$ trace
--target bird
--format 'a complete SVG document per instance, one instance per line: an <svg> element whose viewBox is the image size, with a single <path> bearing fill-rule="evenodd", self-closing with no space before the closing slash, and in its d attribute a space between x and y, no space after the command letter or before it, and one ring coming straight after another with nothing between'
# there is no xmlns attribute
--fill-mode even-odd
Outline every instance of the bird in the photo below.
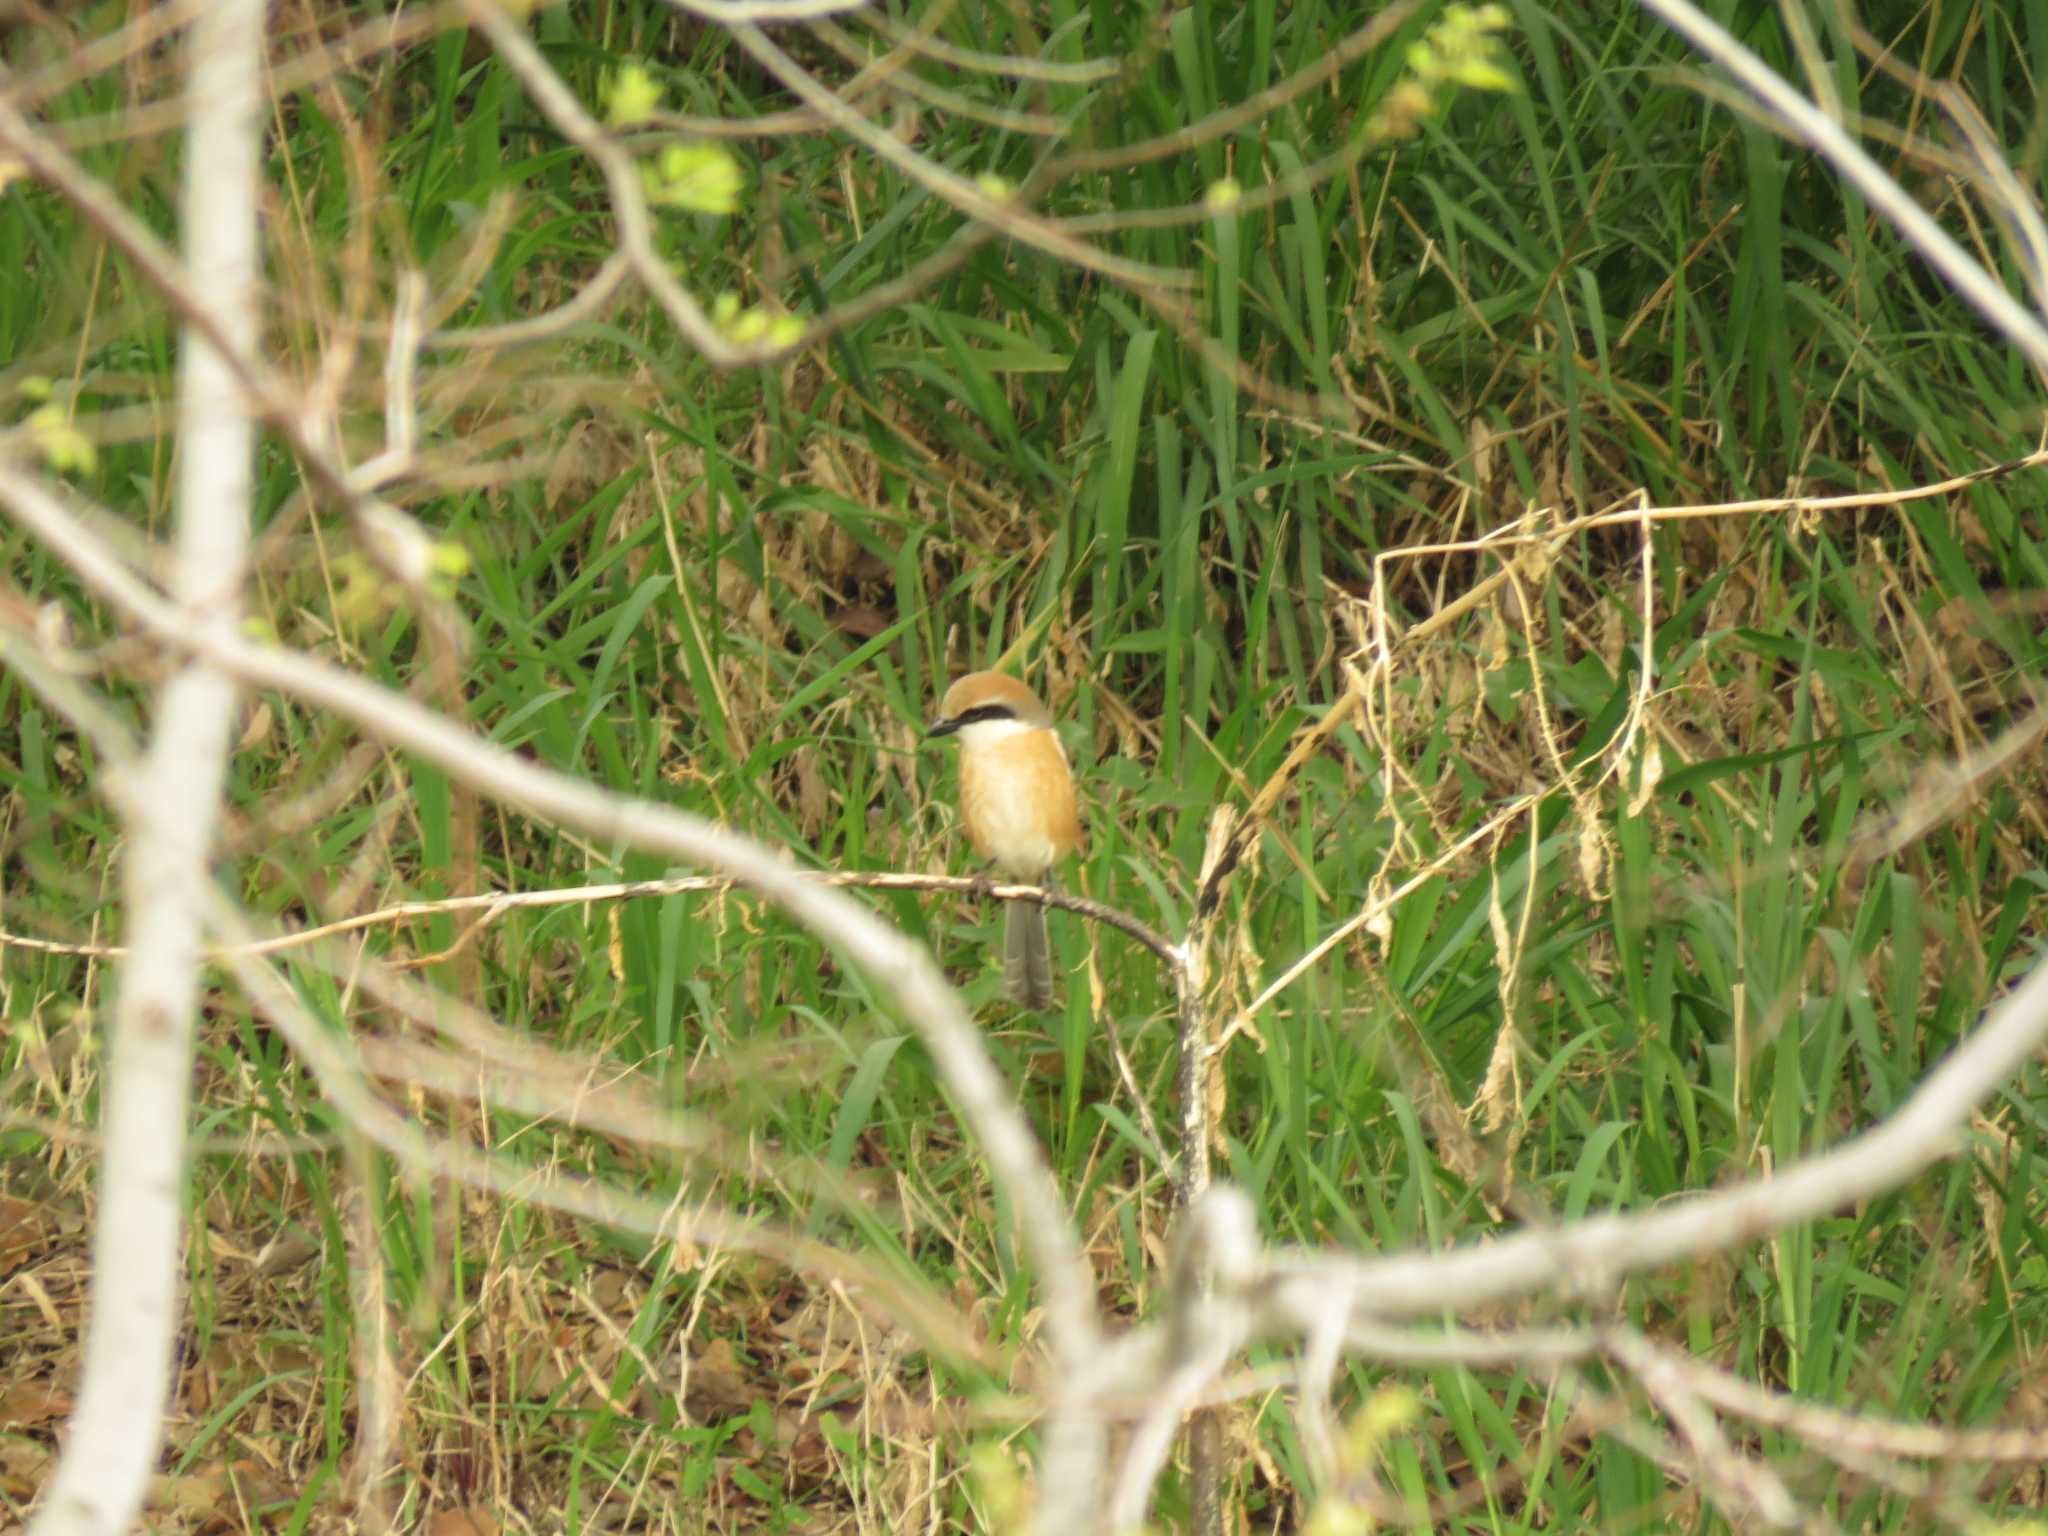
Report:
<svg viewBox="0 0 2048 1536"><path fill-rule="evenodd" d="M960 748L959 813L969 843L1004 878L1019 883L1051 885L1051 868L1079 844L1080 826L1071 769L1046 707L1025 684L1002 672L978 671L959 677L945 692L926 738L957 736ZM1040 903L1018 900L1007 903L1004 957L1005 984L1012 998L1025 1008L1042 1009L1052 1004L1054 987L1045 913Z"/></svg>

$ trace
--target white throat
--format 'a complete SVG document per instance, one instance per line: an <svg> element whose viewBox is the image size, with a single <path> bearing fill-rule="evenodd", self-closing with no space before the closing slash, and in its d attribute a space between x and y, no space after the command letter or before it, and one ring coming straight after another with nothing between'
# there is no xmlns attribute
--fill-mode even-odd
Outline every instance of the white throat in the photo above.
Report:
<svg viewBox="0 0 2048 1536"><path fill-rule="evenodd" d="M957 733L963 747L976 750L990 748L1019 735L1046 729L1013 718L972 721L960 727Z"/></svg>

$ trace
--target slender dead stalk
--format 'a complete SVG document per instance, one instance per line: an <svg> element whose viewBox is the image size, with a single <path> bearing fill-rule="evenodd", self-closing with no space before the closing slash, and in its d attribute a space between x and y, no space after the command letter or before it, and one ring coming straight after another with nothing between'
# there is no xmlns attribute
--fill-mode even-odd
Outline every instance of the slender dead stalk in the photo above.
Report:
<svg viewBox="0 0 2048 1536"><path fill-rule="evenodd" d="M1223 883L1236 861L1232 836L1235 817L1228 807L1219 807L1209 826L1195 906L1177 966L1172 967L1179 1030L1181 1118L1178 1218L1183 1227L1186 1275L1175 1279L1186 1290L1176 1348L1176 1369L1184 1374L1203 1364L1185 1383L1192 1393L1204 1389L1235 1351L1240 1339L1216 1340L1215 1267L1201 1256L1212 1244L1198 1244L1189 1226L1212 1188L1211 1151L1219 1105L1211 1085L1221 1080L1213 1017L1207 1001L1208 950ZM1224 1525L1222 1502L1222 1423L1218 1407L1195 1407L1187 1416L1189 1463L1189 1529L1193 1536L1222 1536ZM1247 1211L1235 1224L1257 1226ZM1188 1316L1204 1319L1206 1327L1189 1324Z"/></svg>

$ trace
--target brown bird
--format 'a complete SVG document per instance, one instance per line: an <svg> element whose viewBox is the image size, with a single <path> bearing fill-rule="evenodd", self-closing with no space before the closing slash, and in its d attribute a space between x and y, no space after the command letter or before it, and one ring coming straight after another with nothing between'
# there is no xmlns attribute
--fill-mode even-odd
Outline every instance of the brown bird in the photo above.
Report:
<svg viewBox="0 0 2048 1536"><path fill-rule="evenodd" d="M1051 886L1051 867L1075 848L1080 835L1072 773L1048 712L1026 685L999 672L983 671L962 676L947 690L927 736L957 735L960 743L959 813L970 844L1008 881ZM1010 995L1024 1007L1043 1009L1053 1001L1053 979L1044 908L1033 901L1007 903L1004 972Z"/></svg>

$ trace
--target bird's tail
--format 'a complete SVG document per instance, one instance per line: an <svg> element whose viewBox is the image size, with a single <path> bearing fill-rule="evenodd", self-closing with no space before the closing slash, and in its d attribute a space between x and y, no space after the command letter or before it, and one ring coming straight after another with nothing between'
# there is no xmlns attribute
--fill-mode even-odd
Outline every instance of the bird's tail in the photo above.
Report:
<svg viewBox="0 0 2048 1536"><path fill-rule="evenodd" d="M1005 982L1010 995L1021 1007L1044 1010L1054 1001L1054 984L1045 909L1037 902L1017 900L1006 903ZM1051 888L1049 875L1044 883Z"/></svg>

